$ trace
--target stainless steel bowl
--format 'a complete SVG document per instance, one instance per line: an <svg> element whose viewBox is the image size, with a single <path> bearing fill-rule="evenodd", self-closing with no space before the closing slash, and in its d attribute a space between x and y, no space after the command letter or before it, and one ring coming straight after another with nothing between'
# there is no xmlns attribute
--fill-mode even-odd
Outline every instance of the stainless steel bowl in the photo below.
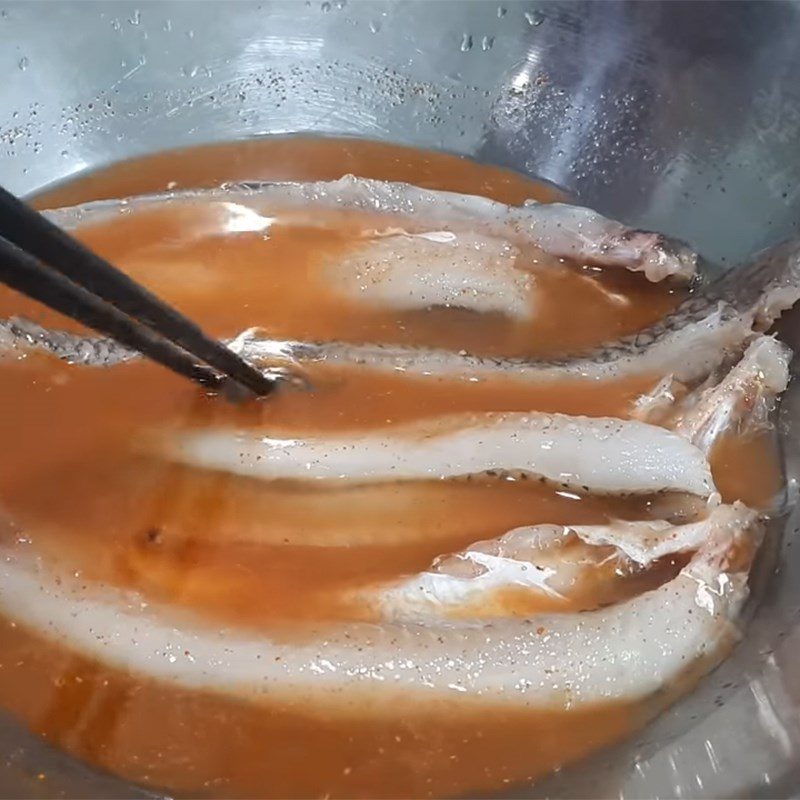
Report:
<svg viewBox="0 0 800 800"><path fill-rule="evenodd" d="M603 212L686 239L724 267L797 230L800 213L800 5L792 2L539 3L495 2L358 2L343 0L280 2L0 2L0 182L19 192L31 192L86 169L167 147L259 135L305 131L365 136L463 153L551 180ZM742 646L701 687L634 740L531 787L521 787L514 796L724 797L791 796L800 793L800 558L794 518L776 527L758 578L760 600ZM132 797L144 795L48 749L8 718L0 719L0 797ZM800 455L794 440L800 414L800 397L794 391L781 409L792 498ZM786 337L800 344L800 317L783 325Z"/></svg>

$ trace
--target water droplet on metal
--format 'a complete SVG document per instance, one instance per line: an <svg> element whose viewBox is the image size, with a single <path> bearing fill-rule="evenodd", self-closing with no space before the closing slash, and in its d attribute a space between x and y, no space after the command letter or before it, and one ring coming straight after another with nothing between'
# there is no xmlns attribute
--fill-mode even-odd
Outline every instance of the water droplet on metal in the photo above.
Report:
<svg viewBox="0 0 800 800"><path fill-rule="evenodd" d="M111 22L112 29L116 31L120 31L121 29L121 24L119 20L115 18Z"/></svg>
<svg viewBox="0 0 800 800"><path fill-rule="evenodd" d="M467 52L471 50L473 45L473 42L471 34L465 33L462 38L462 40L460 48L461 52Z"/></svg>
<svg viewBox="0 0 800 800"><path fill-rule="evenodd" d="M492 49L494 42L494 37L490 36L483 36L481 43L481 47L483 51L488 51Z"/></svg>
<svg viewBox="0 0 800 800"><path fill-rule="evenodd" d="M171 32L172 30L172 23L170 19L168 19L164 22L163 29L166 32Z"/></svg>
<svg viewBox="0 0 800 800"><path fill-rule="evenodd" d="M507 10L506 8L502 6L498 6L497 11L497 16L498 18L502 18L507 14Z"/></svg>
<svg viewBox="0 0 800 800"><path fill-rule="evenodd" d="M19 70L24 71L28 68L29 64L29 59L24 56L18 61L18 66Z"/></svg>
<svg viewBox="0 0 800 800"><path fill-rule="evenodd" d="M379 20L372 20L369 24L369 28L371 33L376 34L381 30L381 24Z"/></svg>
<svg viewBox="0 0 800 800"><path fill-rule="evenodd" d="M141 12L137 9L133 12L133 16L128 19L129 24L136 26L140 25L141 19Z"/></svg>
<svg viewBox="0 0 800 800"><path fill-rule="evenodd" d="M531 12L525 12L524 16L526 20L530 26L538 26L543 23L545 18L543 13L540 11L535 11Z"/></svg>
<svg viewBox="0 0 800 800"><path fill-rule="evenodd" d="M326 1L321 4L320 8L323 13L328 13L331 9L331 3Z"/></svg>

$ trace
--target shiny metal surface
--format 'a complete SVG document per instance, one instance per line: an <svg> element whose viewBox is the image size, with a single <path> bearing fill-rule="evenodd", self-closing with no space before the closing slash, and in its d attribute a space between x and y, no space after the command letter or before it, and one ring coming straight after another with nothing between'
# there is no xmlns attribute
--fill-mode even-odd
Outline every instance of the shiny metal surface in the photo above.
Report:
<svg viewBox="0 0 800 800"><path fill-rule="evenodd" d="M82 170L159 148L263 134L307 131L365 136L461 152L550 179L603 212L683 238L724 266L797 231L800 209L800 5L791 2L687 3L348 2L344 0L281 2L0 2L0 181L16 192L30 192ZM640 737L533 787L520 787L513 796L728 797L786 797L800 794L800 555L794 518L789 520L781 543L778 524L758 577L760 601L744 642L728 662ZM144 794L56 754L4 717L0 723L0 795L6 797L132 797ZM781 419L793 497L800 454L796 444L800 397L795 390L783 404ZM785 336L800 345L800 316L784 324Z"/></svg>

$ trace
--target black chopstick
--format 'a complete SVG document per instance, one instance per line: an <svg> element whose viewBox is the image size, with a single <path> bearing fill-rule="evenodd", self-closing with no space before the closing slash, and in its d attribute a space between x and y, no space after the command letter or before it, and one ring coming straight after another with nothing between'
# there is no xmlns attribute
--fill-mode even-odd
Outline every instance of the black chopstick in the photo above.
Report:
<svg viewBox="0 0 800 800"><path fill-rule="evenodd" d="M220 385L221 379L218 373L195 362L187 353L77 285L9 242L0 237L0 281L14 289L136 350L174 371L206 386L214 388Z"/></svg>
<svg viewBox="0 0 800 800"><path fill-rule="evenodd" d="M265 395L274 388L274 380L265 376L219 342L207 336L197 325L147 290L6 190L0 187L0 236L16 247L14 255L5 247L4 252L10 266L3 270L4 281L9 284L8 275L20 261L23 251L47 265L48 271L38 273L40 277L48 276L49 295L63 304L58 310L79 319L70 309L81 308L78 313L95 320L95 324L80 320L173 369L182 362L174 345L259 395ZM17 281L26 287L18 289L33 297L33 264L27 261L24 277ZM113 316L96 304L87 302L87 297L100 298L120 313ZM60 272L73 287L83 289L85 294L71 293L65 283L51 280ZM201 381L207 384L208 369L196 373ZM127 328L120 322L126 314L133 318ZM184 364L179 372L190 377ZM173 347L166 347L164 340L172 343ZM107 327L113 323L115 334ZM151 335L143 336L148 328ZM128 337L124 343L120 335ZM51 306L47 300L37 298Z"/></svg>

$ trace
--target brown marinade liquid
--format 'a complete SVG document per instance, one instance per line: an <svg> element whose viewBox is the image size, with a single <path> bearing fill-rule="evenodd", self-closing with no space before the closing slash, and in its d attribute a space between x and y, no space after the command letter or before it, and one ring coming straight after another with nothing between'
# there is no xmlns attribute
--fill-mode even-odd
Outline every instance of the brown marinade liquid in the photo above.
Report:
<svg viewBox="0 0 800 800"><path fill-rule="evenodd" d="M626 416L631 400L651 386L656 376L586 386L569 382L541 387L500 377L474 383L319 365L309 368L313 391L283 389L267 401L235 406L202 393L156 366L141 361L107 370L71 367L38 355L0 363L0 503L40 550L80 567L87 577L138 590L146 597L190 609L215 623L268 631L276 625L301 627L311 620L350 618L358 613L340 597L368 582L390 580L423 569L437 556L533 523L598 523L650 514L644 500L579 496L536 482L492 479L332 489L326 492L197 470L156 459L139 446L153 427L176 425L266 426L284 432L346 431L462 411L559 411L573 414ZM253 703L163 685L105 667L0 620L0 703L57 746L133 781L193 796L278 797L384 797L469 795L536 778L636 729L653 709L624 703L547 713L526 713L502 705L492 713L465 700L399 709L392 719L345 717L276 700ZM202 205L135 213L78 232L83 240L220 337L257 325L276 338L427 345L495 355L547 357L578 353L653 323L680 302L681 292L626 272L581 269L552 259L537 276L538 314L526 323L450 309L411 313L376 311L338 297L326 286L322 266L355 246L357 225L305 227L280 218L265 232L227 233ZM488 196L506 202L559 199L555 190L510 172L447 155L370 142L297 138L229 143L155 155L107 168L38 197L40 208L247 179L328 180L348 173ZM715 475L726 497L765 503L781 480L766 442L729 440L715 457ZM75 325L11 292L0 288L0 318L22 314L49 326L75 329ZM586 608L612 602L649 586L633 580L614 595L581 598ZM529 614L543 609L510 593L508 611ZM646 580L666 580L681 565L664 563ZM766 467L752 480L753 459Z"/></svg>

